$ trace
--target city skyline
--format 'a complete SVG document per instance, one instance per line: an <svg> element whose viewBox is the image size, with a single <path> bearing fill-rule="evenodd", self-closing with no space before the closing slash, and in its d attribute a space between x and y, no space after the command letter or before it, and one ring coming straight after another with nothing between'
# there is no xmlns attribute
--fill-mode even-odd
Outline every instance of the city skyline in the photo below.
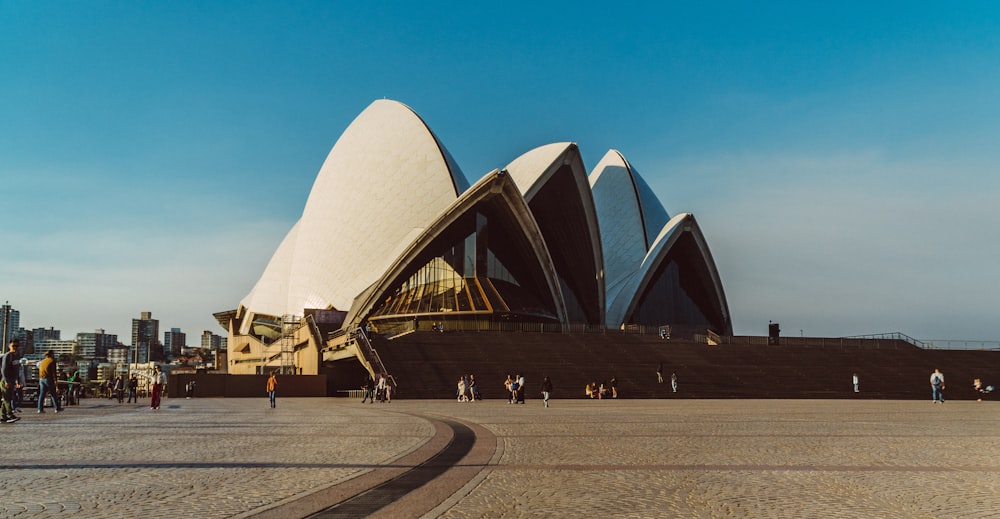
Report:
<svg viewBox="0 0 1000 519"><path fill-rule="evenodd" d="M996 175L999 100L1000 8L988 3L963 4L960 8L927 2L899 6L850 3L818 7L785 2L751 5L667 3L614 11L565 3L492 5L341 3L32 4L0 2L0 98L7 100L0 123L0 186L5 217L0 260L0 299L20 311L22 328L57 328L70 335L102 329L126 339L132 319L149 310L168 329L225 334L211 313L237 308L302 210L317 173L337 137L373 99L392 98L414 107L456 160L471 183L534 146L571 139L580 145L588 169L610 148L620 149L674 215L690 211L698 217L718 266L737 335L766 335L768 320L781 323L783 335L834 336L901 332L920 339L997 340L993 291L1000 281L993 259L1000 256L1000 175Z"/></svg>

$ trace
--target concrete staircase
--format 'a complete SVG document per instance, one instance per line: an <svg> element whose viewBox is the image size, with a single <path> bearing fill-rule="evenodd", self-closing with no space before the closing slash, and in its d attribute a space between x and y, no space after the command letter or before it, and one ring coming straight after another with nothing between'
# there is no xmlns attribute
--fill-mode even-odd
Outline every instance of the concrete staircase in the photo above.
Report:
<svg viewBox="0 0 1000 519"><path fill-rule="evenodd" d="M398 384L398 397L426 399L454 398L458 379L463 374L474 374L481 394L487 399L507 399L502 386L506 375L524 374L527 381L527 399L540 398L540 382L545 375L552 379L555 398L585 398L584 387L588 382L606 383L616 376L620 398L845 398L930 399L929 375L934 368L940 368L947 378L947 399L974 399L970 383L977 376L986 384L1000 385L1000 381L989 378L994 374L1000 378L1000 352L923 350L902 341L887 346L884 340L874 347L708 345L687 340L666 340L644 335L462 332L424 332L414 333L388 341L376 336L373 342L383 362ZM854 394L850 379L855 371L860 375L861 393ZM679 393L671 393L669 379L672 372L678 374ZM664 384L657 383L656 367L663 362Z"/></svg>

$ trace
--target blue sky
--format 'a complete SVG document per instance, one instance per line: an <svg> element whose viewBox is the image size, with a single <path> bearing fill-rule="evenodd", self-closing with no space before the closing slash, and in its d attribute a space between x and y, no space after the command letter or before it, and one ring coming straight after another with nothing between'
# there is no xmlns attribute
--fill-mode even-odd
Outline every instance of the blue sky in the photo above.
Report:
<svg viewBox="0 0 1000 519"><path fill-rule="evenodd" d="M163 330L179 326L193 338L206 329L224 335L210 314L232 308L248 293L283 236L300 215L317 171L342 130L374 99L394 98L416 109L473 180L540 144L577 141L589 168L611 147L621 151L657 192L669 213L694 212L706 234L725 286L737 334L765 335L768 319L780 322L786 335L838 336L899 331L921 339L997 340L1000 238L1000 8L991 3L889 2L877 3L674 3L626 4L402 2L0 2L0 204L4 217L0 258L0 297L21 311L22 326L61 328L64 338L102 327L127 342L132 318L151 310Z"/></svg>

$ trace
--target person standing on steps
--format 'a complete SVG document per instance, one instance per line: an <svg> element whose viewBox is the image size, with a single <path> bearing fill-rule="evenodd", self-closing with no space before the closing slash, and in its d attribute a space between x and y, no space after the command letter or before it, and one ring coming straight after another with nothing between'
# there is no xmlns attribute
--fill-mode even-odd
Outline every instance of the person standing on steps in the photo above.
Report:
<svg viewBox="0 0 1000 519"><path fill-rule="evenodd" d="M658 365L656 372L658 380L658 383L663 383L663 364L661 361Z"/></svg>
<svg viewBox="0 0 1000 519"><path fill-rule="evenodd" d="M677 378L676 373L672 373L671 376L671 382L672 392L676 394L678 387L678 382Z"/></svg>
<svg viewBox="0 0 1000 519"><path fill-rule="evenodd" d="M276 376L276 372L272 371L267 381L266 386L266 390L269 397L269 404L270 408L276 408L276 391L278 386L278 382Z"/></svg>
<svg viewBox="0 0 1000 519"><path fill-rule="evenodd" d="M857 373L855 372L852 377L853 386L854 390L854 393L859 393L859 377Z"/></svg>

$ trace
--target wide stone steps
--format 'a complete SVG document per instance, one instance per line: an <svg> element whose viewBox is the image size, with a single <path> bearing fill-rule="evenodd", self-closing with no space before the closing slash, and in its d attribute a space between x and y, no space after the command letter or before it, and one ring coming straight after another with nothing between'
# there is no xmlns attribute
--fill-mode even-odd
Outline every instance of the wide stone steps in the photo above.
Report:
<svg viewBox="0 0 1000 519"><path fill-rule="evenodd" d="M621 398L868 398L929 399L929 373L939 367L947 376L950 398L973 398L971 379L981 376L986 384L997 384L988 375L1000 372L1000 352L924 350L904 344L893 348L864 348L725 345L713 346L686 340L662 340L655 336L585 334L433 332L417 332L388 342L376 337L375 345L385 365L399 383L399 398L453 398L460 375L473 374L484 398L507 398L502 386L506 375L525 374L528 398L538 398L543 376L551 377L557 398L584 398L584 387L588 382L606 383L615 376ZM862 393L854 395L851 382L854 371L860 375ZM677 373L680 390L675 394L670 391L669 374ZM657 384L656 367L662 362L665 382Z"/></svg>

